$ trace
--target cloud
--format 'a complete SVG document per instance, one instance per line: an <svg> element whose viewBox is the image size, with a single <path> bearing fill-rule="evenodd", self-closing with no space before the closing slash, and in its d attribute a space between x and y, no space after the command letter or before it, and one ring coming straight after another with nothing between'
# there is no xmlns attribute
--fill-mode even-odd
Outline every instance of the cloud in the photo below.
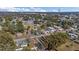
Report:
<svg viewBox="0 0 79 59"><path fill-rule="evenodd" d="M50 11L48 12L58 12L58 10L56 9L54 9Z"/></svg>
<svg viewBox="0 0 79 59"><path fill-rule="evenodd" d="M16 12L27 12L31 10L27 8L22 8L18 7L20 8L12 7L2 7L4 8L0 8L1 11L5 11Z"/></svg>
<svg viewBox="0 0 79 59"><path fill-rule="evenodd" d="M7 12L8 11L14 12L18 10L15 8L7 8Z"/></svg>
<svg viewBox="0 0 79 59"><path fill-rule="evenodd" d="M41 8L40 12L46 12L46 10L42 9Z"/></svg>
<svg viewBox="0 0 79 59"><path fill-rule="evenodd" d="M31 11L38 12L46 12L48 10L38 7L30 7Z"/></svg>
<svg viewBox="0 0 79 59"><path fill-rule="evenodd" d="M16 8L16 11L19 12L26 12L30 11L30 9L26 8Z"/></svg>
<svg viewBox="0 0 79 59"><path fill-rule="evenodd" d="M72 7L74 8L68 7L70 8L66 7L65 8L61 7L62 8L58 7L54 8L55 7L0 7L0 11L4 11L15 12L60 12L58 11L63 12L79 12L79 8L78 8Z"/></svg>

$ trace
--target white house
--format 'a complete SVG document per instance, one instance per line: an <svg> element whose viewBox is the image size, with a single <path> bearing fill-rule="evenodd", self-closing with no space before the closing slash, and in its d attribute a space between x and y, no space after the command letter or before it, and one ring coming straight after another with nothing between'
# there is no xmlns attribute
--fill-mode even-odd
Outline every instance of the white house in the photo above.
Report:
<svg viewBox="0 0 79 59"><path fill-rule="evenodd" d="M56 31L56 29L52 27L47 27L49 28L45 29L44 34L47 34L52 33Z"/></svg>
<svg viewBox="0 0 79 59"><path fill-rule="evenodd" d="M69 33L70 38L73 39L77 39L78 37L78 35L71 33Z"/></svg>
<svg viewBox="0 0 79 59"><path fill-rule="evenodd" d="M15 40L17 48L18 47L22 47L20 48L27 47L27 43L28 43L26 39L24 38L20 38L22 39L17 39Z"/></svg>

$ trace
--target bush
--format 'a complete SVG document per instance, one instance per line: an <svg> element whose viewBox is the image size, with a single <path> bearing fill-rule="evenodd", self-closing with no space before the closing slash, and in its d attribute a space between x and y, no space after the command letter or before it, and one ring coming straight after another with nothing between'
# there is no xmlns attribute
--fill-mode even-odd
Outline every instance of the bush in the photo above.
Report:
<svg viewBox="0 0 79 59"><path fill-rule="evenodd" d="M51 50L51 49L55 49L59 46L65 43L69 38L67 34L68 33L64 33L58 32L59 33L54 33L49 36L46 36L44 40L43 39L41 39L45 42L43 43L48 45L48 49Z"/></svg>
<svg viewBox="0 0 79 59"><path fill-rule="evenodd" d="M3 51L12 51L16 49L16 46L11 34L10 33L1 31L0 34L0 50Z"/></svg>

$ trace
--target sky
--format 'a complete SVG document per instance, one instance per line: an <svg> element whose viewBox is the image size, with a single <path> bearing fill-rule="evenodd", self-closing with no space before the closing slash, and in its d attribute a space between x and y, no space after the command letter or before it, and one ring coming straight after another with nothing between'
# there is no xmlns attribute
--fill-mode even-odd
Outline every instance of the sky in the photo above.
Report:
<svg viewBox="0 0 79 59"><path fill-rule="evenodd" d="M7 7L1 8L0 6L0 11L4 12L2 11L13 12L79 12L79 7Z"/></svg>
<svg viewBox="0 0 79 59"><path fill-rule="evenodd" d="M79 1L77 0L0 0L0 7L46 7L44 6L49 7L51 6L52 7L79 7Z"/></svg>
<svg viewBox="0 0 79 59"><path fill-rule="evenodd" d="M5 11L18 12L79 12L79 1L77 0L0 0L0 11Z"/></svg>

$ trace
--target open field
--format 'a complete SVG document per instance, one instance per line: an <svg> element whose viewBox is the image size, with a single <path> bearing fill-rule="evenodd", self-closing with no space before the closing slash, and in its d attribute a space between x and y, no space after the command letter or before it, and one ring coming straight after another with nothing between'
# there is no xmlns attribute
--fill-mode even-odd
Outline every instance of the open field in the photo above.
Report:
<svg viewBox="0 0 79 59"><path fill-rule="evenodd" d="M74 42L70 41L71 42L68 42L58 47L57 50L62 51L79 51L79 44L78 44Z"/></svg>

